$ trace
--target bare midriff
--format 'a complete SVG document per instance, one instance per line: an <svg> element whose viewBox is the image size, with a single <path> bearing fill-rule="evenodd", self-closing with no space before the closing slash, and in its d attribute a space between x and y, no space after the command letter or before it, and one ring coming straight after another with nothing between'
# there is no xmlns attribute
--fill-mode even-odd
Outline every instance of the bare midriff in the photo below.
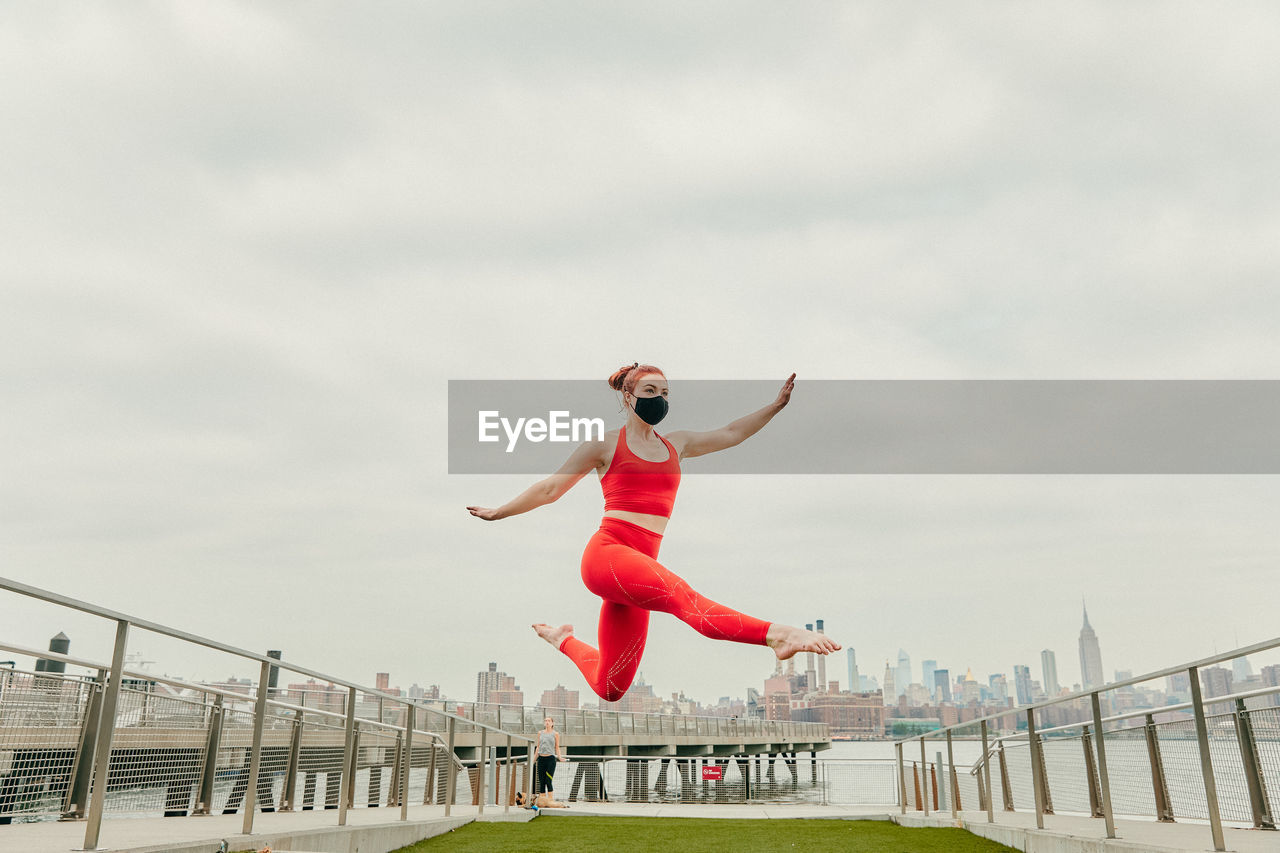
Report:
<svg viewBox="0 0 1280 853"><path fill-rule="evenodd" d="M604 512L604 517L616 518L636 524L662 536L669 521L668 517L622 510L608 510Z"/></svg>

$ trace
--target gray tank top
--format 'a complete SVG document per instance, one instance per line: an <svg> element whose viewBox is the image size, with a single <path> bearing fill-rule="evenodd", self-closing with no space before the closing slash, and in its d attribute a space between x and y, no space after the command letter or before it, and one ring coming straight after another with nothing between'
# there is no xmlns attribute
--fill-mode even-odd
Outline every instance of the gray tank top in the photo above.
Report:
<svg viewBox="0 0 1280 853"><path fill-rule="evenodd" d="M539 735L538 744L538 755L553 755L555 751L555 732L542 731Z"/></svg>

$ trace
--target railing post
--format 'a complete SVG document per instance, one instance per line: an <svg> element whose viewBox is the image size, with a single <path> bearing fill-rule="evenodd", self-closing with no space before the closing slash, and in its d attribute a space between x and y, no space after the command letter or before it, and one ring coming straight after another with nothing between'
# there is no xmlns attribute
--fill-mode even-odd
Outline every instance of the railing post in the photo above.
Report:
<svg viewBox="0 0 1280 853"><path fill-rule="evenodd" d="M949 728L946 733L947 745L947 765L949 769L948 775L951 794L951 811L953 819L957 819L960 808L960 797L958 781L954 761L952 739L952 733Z"/></svg>
<svg viewBox="0 0 1280 853"><path fill-rule="evenodd" d="M423 805L429 804L434 805L435 795L437 786L436 771L437 753L440 747L439 743L434 738L430 741L431 745L428 761L428 770L426 782L424 789L424 796Z"/></svg>
<svg viewBox="0 0 1280 853"><path fill-rule="evenodd" d="M1254 826L1261 829L1276 830L1275 820L1269 809L1269 801L1264 777L1262 773L1250 714L1243 699L1237 699L1235 718L1238 739L1250 800Z"/></svg>
<svg viewBox="0 0 1280 853"><path fill-rule="evenodd" d="M1173 822L1174 820L1158 739L1158 734L1152 713L1145 715L1144 733L1149 759L1157 820L1164 822Z"/></svg>
<svg viewBox="0 0 1280 853"><path fill-rule="evenodd" d="M1090 694L1097 753L1099 779L1101 788L1101 804L1106 830L1106 838L1111 839L1116 838L1105 746L1104 728L1102 718L1099 693L1095 691Z"/></svg>
<svg viewBox="0 0 1280 853"><path fill-rule="evenodd" d="M988 740L988 726L985 719L980 723L983 749L983 772L985 779L985 794L988 823L994 823L993 802L993 791L991 786L990 755Z"/></svg>
<svg viewBox="0 0 1280 853"><path fill-rule="evenodd" d="M295 712L286 777L282 792L282 801L279 811L286 812L294 811L294 807L297 790L297 780L300 761L301 745L304 725L303 712L300 708Z"/></svg>
<svg viewBox="0 0 1280 853"><path fill-rule="evenodd" d="M125 620L118 620L110 674L98 721L94 764L95 768L83 850L97 850L105 802L105 796L109 781L110 755L119 693L123 676L124 659L130 623Z"/></svg>
<svg viewBox="0 0 1280 853"><path fill-rule="evenodd" d="M534 743L530 742L526 744L527 760L525 777L526 789L526 803L533 803L535 787L535 771L536 773Z"/></svg>
<svg viewBox="0 0 1280 853"><path fill-rule="evenodd" d="M1209 745L1207 723L1202 698L1197 667L1193 666L1188 669L1203 782L1205 788L1207 805L1215 851L1225 851L1225 845Z"/></svg>
<svg viewBox="0 0 1280 853"><path fill-rule="evenodd" d="M1029 744L1031 752L1032 776L1036 819L1037 829L1044 829L1045 793L1043 785L1043 765L1039 742L1035 728L1034 709L1028 708L1026 712Z"/></svg>
<svg viewBox="0 0 1280 853"><path fill-rule="evenodd" d="M242 834L251 834L257 805L258 785L261 762L263 732L265 723L266 703L270 673L270 664L263 662L260 668L260 677L255 704L253 733L250 757L249 780L244 802L244 817L242 827Z"/></svg>
<svg viewBox="0 0 1280 853"><path fill-rule="evenodd" d="M408 799L410 775L412 762L412 743L416 706L411 703L406 703L406 720L404 732L404 756L402 760L402 781L398 780L400 788L401 820L407 820L408 814Z"/></svg>
<svg viewBox="0 0 1280 853"><path fill-rule="evenodd" d="M1103 816L1100 795L1096 773L1096 763L1094 757L1089 724L1083 724L1081 740L1084 755L1085 769L1090 806L1090 816L1095 818Z"/></svg>
<svg viewBox="0 0 1280 853"><path fill-rule="evenodd" d="M393 749L392 770L388 786L386 806L392 807L400 805L400 783L403 766L404 735L402 730L397 730ZM380 777L382 768L380 765L378 775L370 778L369 804L372 808L377 804L380 791Z"/></svg>
<svg viewBox="0 0 1280 853"><path fill-rule="evenodd" d="M206 742L204 765L198 791L195 815L206 815L211 814L217 765L217 755L220 748L221 734L224 718L224 697L218 693L210 710L208 736Z"/></svg>
<svg viewBox="0 0 1280 853"><path fill-rule="evenodd" d="M922 779L921 778L922 792L921 800L923 803L924 816L928 817L930 812L930 787L928 766L926 756L926 750L925 739L922 735L920 739L921 769Z"/></svg>
<svg viewBox="0 0 1280 853"><path fill-rule="evenodd" d="M99 669L97 679L88 685L89 694L71 778L64 801L62 820L77 820L85 815L94 759L103 692L107 682L107 672Z"/></svg>
<svg viewBox="0 0 1280 853"><path fill-rule="evenodd" d="M355 768L357 761L355 746L356 708L356 690L353 686L348 692L344 736L344 753L341 783L342 787L339 800L338 826L346 826L347 811L354 798Z"/></svg>
<svg viewBox="0 0 1280 853"><path fill-rule="evenodd" d="M476 799L478 806L478 815L482 815L484 811L485 793L485 777L487 766L487 748L486 744L487 728L481 728L477 767L478 786Z"/></svg>
<svg viewBox="0 0 1280 853"><path fill-rule="evenodd" d="M446 758L448 773L446 780L446 791L444 815L449 817L456 793L457 773L455 746L456 719L451 715L447 722L447 742L448 754Z"/></svg>
<svg viewBox="0 0 1280 853"><path fill-rule="evenodd" d="M508 733L506 741L505 761L507 774L506 796L503 805L503 810L504 814L509 813L510 808L510 804L514 796L514 765L512 759L512 737Z"/></svg>
<svg viewBox="0 0 1280 853"><path fill-rule="evenodd" d="M903 747L901 742L895 743L897 756L899 798L901 807L901 814L906 815L906 799L905 770L903 758ZM772 773L772 764L769 769Z"/></svg>
<svg viewBox="0 0 1280 853"><path fill-rule="evenodd" d="M938 811L949 808L948 800L951 795L949 779L945 772L947 765L943 760L942 751L935 751L935 780L934 784L935 794L935 806Z"/></svg>
<svg viewBox="0 0 1280 853"><path fill-rule="evenodd" d="M997 746L998 756L1002 787L1002 793L1003 807L1005 811L1015 811L1011 784L1007 766L1007 761L1005 755L1004 742L1000 741Z"/></svg>

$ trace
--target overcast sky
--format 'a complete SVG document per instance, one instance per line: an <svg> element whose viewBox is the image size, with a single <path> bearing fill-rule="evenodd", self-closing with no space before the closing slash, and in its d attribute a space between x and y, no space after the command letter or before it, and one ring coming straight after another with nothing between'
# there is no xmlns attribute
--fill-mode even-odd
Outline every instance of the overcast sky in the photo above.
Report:
<svg viewBox="0 0 1280 853"><path fill-rule="evenodd" d="M719 427L680 420L681 379L796 379L797 404L809 379L1276 378L1280 355L1280 9L1266 3L880 4L732 3L8 3L0 33L0 234L0 575L369 683L384 669L396 686L437 683L453 698L474 698L475 672L495 660L532 701L558 682L592 696L571 663L534 637L530 621L571 622L593 642L598 601L580 583L578 561L603 503L593 477L540 511L486 525L463 508L510 500L531 478L447 474L448 379L600 379L636 359L664 367L672 387L669 429ZM1055 650L1062 682L1077 681L1082 596L1100 639L1105 670L1148 671L1280 635L1275 609L1280 480L1272 476L703 476L685 477L662 558L703 593L761 618L801 624L819 617L877 678L898 650L983 679ZM774 669L768 650L713 642L657 613L641 673L662 694L741 697ZM61 629L81 655L109 657L109 625L0 597L0 641L40 646ZM137 633L132 646L163 671L212 679L255 671ZM744 398L725 422L769 401ZM843 655L827 675L846 681Z"/></svg>

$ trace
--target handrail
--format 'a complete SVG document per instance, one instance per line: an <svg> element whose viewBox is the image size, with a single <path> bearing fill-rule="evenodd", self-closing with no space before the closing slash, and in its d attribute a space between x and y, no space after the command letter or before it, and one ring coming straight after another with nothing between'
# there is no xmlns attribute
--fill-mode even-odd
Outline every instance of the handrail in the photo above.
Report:
<svg viewBox="0 0 1280 853"><path fill-rule="evenodd" d="M416 700L394 696L388 693L279 659L263 655L163 625L95 605L5 578L0 576L0 588L9 591L133 626L215 650L267 664L271 666L319 679L367 694L384 696L390 700L430 711L491 732L508 735L533 744L536 739L513 733L421 704ZM52 659L56 653L39 651L36 656ZM148 675L148 679L159 680Z"/></svg>
<svg viewBox="0 0 1280 853"><path fill-rule="evenodd" d="M251 703L253 699L251 694L221 688L207 684L200 684L135 670L124 670L126 678L135 678L221 696L227 698ZM71 666L81 666L87 669L110 670L109 664L57 652L48 652L38 649L0 641L0 651L65 663ZM489 730L511 735L531 743L533 739L505 729L497 729L465 716L456 715L430 706L420 699L408 699L379 690L361 690L362 694L383 695L393 701L406 703L412 702L417 708L475 726L484 727ZM727 723L728 717L703 715L658 713L617 711L595 711L592 713L606 713L619 717L627 716L648 719L659 717L664 720L712 720ZM509 708L513 711L528 711L532 708L573 712L576 708L553 708L549 706L525 706L521 704L501 704L497 703L454 701L450 699L434 699L434 702L440 702L454 706L465 706L485 708ZM343 719L342 714L280 701L280 699L268 699L269 706L289 708L301 708L307 712ZM809 727L824 725L819 722L791 722L802 735L817 734ZM738 725L759 724L767 725L771 722L789 722L768 720L740 720ZM362 719L364 723L397 727L389 724L379 724L376 720Z"/></svg>
<svg viewBox="0 0 1280 853"><path fill-rule="evenodd" d="M1102 718L1102 722L1106 723L1174 711L1193 709L1193 704L1189 701L1155 708L1138 709ZM1210 705L1280 693L1280 686L1273 686L1219 696L1206 697L1203 704ZM1093 724L1089 721L1072 723L1043 729L1037 728L1037 732L1042 735L1054 732L1064 731Z"/></svg>
<svg viewBox="0 0 1280 853"><path fill-rule="evenodd" d="M254 698L247 694L214 687L126 669L122 676L149 681L246 702L251 704ZM0 650L19 654L57 660L76 666L109 670L109 666L59 653L38 651L10 644L0 643ZM268 698L267 705L279 709L301 711L309 715L331 718L340 721L345 721L345 714ZM358 718L357 723L365 727L375 727L400 732L405 728L395 724L368 718ZM13 670L37 678L50 678L67 680L69 676L64 673L34 672L23 670ZM208 708L204 703L181 696L161 696L163 700L183 703ZM436 732L414 727L414 733L428 736L445 746L446 740ZM420 709L444 715L443 711L418 705ZM506 733L518 738L516 733ZM96 683L91 680L83 683Z"/></svg>
<svg viewBox="0 0 1280 853"><path fill-rule="evenodd" d="M1015 714L1080 700L1088 700L1091 695L1103 693L1184 672L1192 668L1199 668L1280 647L1280 637L1272 639L1184 664L1170 667L1120 681L1106 684L1036 703L1009 707L997 713L898 739L894 742L903 744L937 735ZM1216 696L1211 701L1220 701Z"/></svg>

